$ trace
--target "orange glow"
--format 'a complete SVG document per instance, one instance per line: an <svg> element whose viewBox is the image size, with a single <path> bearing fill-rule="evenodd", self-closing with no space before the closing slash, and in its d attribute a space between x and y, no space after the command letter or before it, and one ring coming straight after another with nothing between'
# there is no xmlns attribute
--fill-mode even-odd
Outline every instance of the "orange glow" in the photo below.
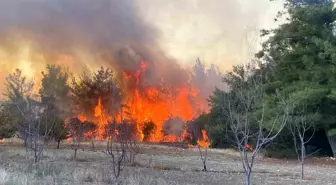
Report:
<svg viewBox="0 0 336 185"><path fill-rule="evenodd" d="M88 121L87 120L87 118L82 114L81 113L78 117L78 119L82 122Z"/></svg>
<svg viewBox="0 0 336 185"><path fill-rule="evenodd" d="M123 82L130 85L121 90L126 94L122 103L127 107L127 111L123 108L121 113L120 110L117 116L113 117L106 112L103 107L104 101L103 103L99 97L98 102L93 111L94 115L94 119L93 122L98 126L97 131L97 139L103 139L103 135L105 127L109 122L115 119L119 124L121 121L121 114L124 120L131 120L135 123L136 133L133 134L142 142L144 138L143 128L146 122L153 122L155 125L154 129L151 134L147 137L149 142L179 142L190 136L185 129L181 135L182 136L168 135L164 135L163 130L163 126L165 122L172 117L178 117L186 122L198 116L203 112L207 111L206 107L202 101L198 101L198 90L192 87L186 83L184 86L173 87L169 85L165 84L163 80L161 81L160 85L154 86L145 86L142 84L143 76L148 69L148 65L144 60L139 63L138 69L133 73L129 73L123 72ZM77 116L82 120L86 120L86 116L81 115Z"/></svg>
<svg viewBox="0 0 336 185"><path fill-rule="evenodd" d="M202 132L202 138L198 139L198 140L197 142L200 147L205 148L209 147L210 145L210 141L207 135L207 132L204 130L200 131Z"/></svg>
<svg viewBox="0 0 336 185"><path fill-rule="evenodd" d="M164 135L163 141L166 142L177 142L179 140L177 136L173 135L166 135L165 137Z"/></svg>
<svg viewBox="0 0 336 185"><path fill-rule="evenodd" d="M98 128L97 129L97 139L100 140L104 139L103 136L105 131L105 127L109 124L108 123L112 121L112 118L110 116L106 115L105 114L105 110L104 112L103 107L101 103L101 99L99 97L98 102L98 103L94 109L95 124L96 124Z"/></svg>

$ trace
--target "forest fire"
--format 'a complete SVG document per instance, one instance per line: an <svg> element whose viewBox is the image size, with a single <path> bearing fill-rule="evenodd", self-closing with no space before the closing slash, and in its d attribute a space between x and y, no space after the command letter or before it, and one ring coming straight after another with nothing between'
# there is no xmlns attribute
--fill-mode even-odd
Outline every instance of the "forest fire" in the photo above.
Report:
<svg viewBox="0 0 336 185"><path fill-rule="evenodd" d="M165 134L163 131L163 127L166 121L172 118L179 118L185 122L189 121L196 117L201 113L206 111L203 106L198 108L199 102L197 102L198 90L190 86L182 87L174 87L167 85L162 81L159 86L144 86L142 81L144 80L144 74L147 70L148 64L142 60L138 65L138 69L133 73L123 73L123 83L129 84L126 89L120 89L127 94L127 98L123 98L123 105L115 116L109 115L107 110L104 110L104 106L102 105L108 102L103 102L99 96L97 105L92 109L94 117L91 121L95 123L97 127L95 139L99 140L103 139L106 126L114 120L118 123L127 120L132 120L132 123L135 124L136 132L138 132L133 134L142 142L144 139L144 127L146 123L151 122L155 124L146 140L146 141L153 142L179 142L184 140L188 133L185 128L178 134ZM87 121L87 116L80 114L77 118L82 121Z"/></svg>

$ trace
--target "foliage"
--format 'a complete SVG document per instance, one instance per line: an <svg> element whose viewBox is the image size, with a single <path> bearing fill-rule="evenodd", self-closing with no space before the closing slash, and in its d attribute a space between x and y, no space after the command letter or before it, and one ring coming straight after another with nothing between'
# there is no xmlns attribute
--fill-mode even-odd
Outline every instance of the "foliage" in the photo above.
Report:
<svg viewBox="0 0 336 185"><path fill-rule="evenodd" d="M7 102L0 102L0 139L12 137L16 131L16 120L15 115L12 111L10 106L9 106Z"/></svg>
<svg viewBox="0 0 336 185"><path fill-rule="evenodd" d="M43 77L42 80L42 86L39 92L42 102L43 107L44 105L44 111L42 116L42 124L48 127L53 127L52 131L49 133L48 138L49 140L52 139L58 142L58 145L61 140L67 139L68 130L65 126L65 118L71 116L70 103L71 103L69 94L70 92L70 88L68 84L68 80L69 76L68 72L64 70L59 66L53 65L47 65L46 70L48 72L42 72Z"/></svg>
<svg viewBox="0 0 336 185"><path fill-rule="evenodd" d="M206 124L207 126L210 120L209 114L202 113L196 120L191 121L187 124L188 128L188 132L191 133L191 144L197 144L197 140L199 139L203 139L202 136L201 130L206 130Z"/></svg>
<svg viewBox="0 0 336 185"><path fill-rule="evenodd" d="M318 111L313 121L317 129L325 130L327 134L330 129L336 128L335 120L336 102L334 94L336 86L335 70L336 64L336 45L335 28L336 12L334 8L334 3L330 0L301 0L299 1L287 0L285 4L285 8L287 15L287 22L273 30L269 30L263 33L269 34L270 38L263 44L263 50L257 56L269 58L266 62L270 69L266 76L265 87L269 95L273 94L277 92L289 98L295 102L293 109L297 109L307 102L306 109L303 116L310 116ZM330 134L329 141L334 151L334 155L336 155L336 149L334 140ZM277 105L278 101L270 99L269 101L271 105ZM274 111L277 111L277 107L273 106Z"/></svg>
<svg viewBox="0 0 336 185"><path fill-rule="evenodd" d="M33 112L36 111L32 106L34 101L31 99L33 86L34 86L33 82L27 79L22 73L21 69L16 69L13 73L8 75L5 82L6 90L4 94L8 99L8 101L6 105L6 109L12 114L12 119L9 120L7 119L9 125L14 126L15 124L15 131L18 131L20 138L24 140L26 146L27 136L25 130L29 124L25 115L33 115Z"/></svg>
<svg viewBox="0 0 336 185"><path fill-rule="evenodd" d="M209 99L214 110L218 109L219 116L222 116L226 123L226 131L230 133L230 139L239 152L245 175L246 184L249 185L255 161L255 158L260 151L268 146L280 133L285 126L287 122L290 109L290 104L283 98L277 94L267 97L264 90L263 83L265 79L264 74L265 67L260 63L256 62L245 65L241 65L235 66L233 71L229 73L224 77L224 81L228 83L230 89L228 92L216 93L219 97L213 96ZM269 99L279 100L280 103L276 105L277 111L273 111L273 107L266 101ZM247 146L253 145L251 155L247 155L248 151Z"/></svg>
<svg viewBox="0 0 336 185"><path fill-rule="evenodd" d="M73 79L71 91L72 91L74 102L79 108L79 112L84 114L90 118L94 116L92 111L97 104L99 99L101 100L102 104L104 110L108 110L109 115L115 115L121 106L121 92L114 78L113 72L110 68L104 69L103 67L95 73L94 73L92 77L88 74L84 74L78 79Z"/></svg>
<svg viewBox="0 0 336 185"><path fill-rule="evenodd" d="M15 102L17 103L22 100L24 96L30 96L34 85L32 81L28 80L25 76L23 76L22 72L20 69L16 69L15 72L6 77L5 85L6 87L6 92L3 94L9 99L13 102Z"/></svg>

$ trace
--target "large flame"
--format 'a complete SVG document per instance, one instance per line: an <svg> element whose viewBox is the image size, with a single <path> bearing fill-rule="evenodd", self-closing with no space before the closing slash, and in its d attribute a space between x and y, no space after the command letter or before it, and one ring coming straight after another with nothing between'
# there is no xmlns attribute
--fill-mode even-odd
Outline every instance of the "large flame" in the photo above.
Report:
<svg viewBox="0 0 336 185"><path fill-rule="evenodd" d="M97 124L97 139L101 140L102 139L103 139L104 134L106 126L108 125L108 123L112 121L112 117L108 115L106 115L101 102L101 100L99 97L98 102L98 103L94 109L94 114L95 120Z"/></svg>
<svg viewBox="0 0 336 185"><path fill-rule="evenodd" d="M104 109L100 97L96 106L93 111L94 115L94 121L97 126L97 139L103 139L104 130L106 125L110 122L115 119L120 122L124 119L134 120L134 122L137 133L134 133L141 142L144 138L143 128L145 123L149 122L153 122L155 125L153 132L149 136L147 140L151 142L159 142L163 141L168 142L175 142L182 141L187 135L187 131L185 130L179 135L168 134L170 135L164 135L163 128L164 123L171 118L176 117L180 118L185 122L198 116L202 111L206 111L203 106L198 106L198 104L192 104L192 100L197 100L198 90L190 86L178 87L174 87L167 85L163 82L158 86L147 86L145 87L141 86L141 76L147 69L147 63L143 61L139 63L139 69L135 72L133 74L124 72L124 80L132 84L130 88L122 90L127 91L128 97L123 104L129 109L126 114L120 113L114 119L111 115L107 115ZM81 114L77 117L83 121L87 121L86 116Z"/></svg>

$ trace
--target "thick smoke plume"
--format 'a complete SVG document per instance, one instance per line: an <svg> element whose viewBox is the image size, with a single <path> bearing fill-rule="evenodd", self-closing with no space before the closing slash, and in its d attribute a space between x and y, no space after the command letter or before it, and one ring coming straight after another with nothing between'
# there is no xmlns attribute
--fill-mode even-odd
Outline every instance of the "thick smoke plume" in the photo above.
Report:
<svg viewBox="0 0 336 185"><path fill-rule="evenodd" d="M64 64L70 67L71 71L78 72L81 66L87 65L90 68L94 68L104 65L108 67L113 67L116 71L131 72L135 72L142 61L146 61L148 64L147 78L143 81L152 85L159 82L163 77L167 83L178 84L187 81L187 76L186 72L182 70L175 60L166 57L157 42L158 34L155 30L143 23L137 14L134 0L26 0L4 0L0 2L0 65L4 68L11 69L14 67L24 68L29 74L42 70L46 63Z"/></svg>

